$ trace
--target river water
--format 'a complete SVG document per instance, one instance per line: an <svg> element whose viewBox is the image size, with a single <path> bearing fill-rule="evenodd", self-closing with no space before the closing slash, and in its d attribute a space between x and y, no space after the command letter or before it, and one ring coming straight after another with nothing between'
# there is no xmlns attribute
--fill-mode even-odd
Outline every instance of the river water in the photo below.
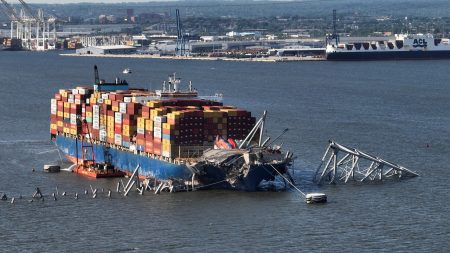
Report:
<svg viewBox="0 0 450 253"><path fill-rule="evenodd" d="M0 191L17 199L13 205L8 201L0 201L0 233L1 251L59 252L63 251L126 252L303 252L447 252L450 245L449 187L450 163L450 61L308 62L280 63L205 61L186 61L76 57L64 57L56 53L0 52ZM125 77L135 87L158 88L172 71L187 81L192 79L194 87L204 94L224 93L225 103L249 109L258 117L266 108L269 114L267 124L269 134L275 136L285 128L291 129L280 141L297 156L294 175L298 187L305 192L319 191L327 194L329 201L326 205L307 205L296 191L251 193L223 191L210 191L138 196L134 193L125 198L113 192L111 200L106 197L107 189L115 190L116 180L92 180L69 173L45 174L42 165L60 159L49 137L50 98L61 88L93 84L93 64L99 65L101 78L111 80L129 66L134 73ZM419 173L420 177L402 181L365 185L331 185L317 186L310 181L330 139L372 153ZM36 186L48 197L43 201L29 202ZM97 199L84 195L84 189L90 189L90 185L100 190ZM59 196L56 202L49 195L57 188L68 196ZM74 199L75 192L80 194L79 200Z"/></svg>

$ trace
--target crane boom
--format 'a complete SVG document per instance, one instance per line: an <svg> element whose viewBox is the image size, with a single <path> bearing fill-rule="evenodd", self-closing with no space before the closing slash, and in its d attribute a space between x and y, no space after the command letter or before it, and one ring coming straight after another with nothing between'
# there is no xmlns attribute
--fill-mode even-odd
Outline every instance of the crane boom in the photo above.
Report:
<svg viewBox="0 0 450 253"><path fill-rule="evenodd" d="M38 20L38 19L29 5L23 0L19 0L20 4L21 3L24 8L26 12L29 17L34 19L37 20Z"/></svg>
<svg viewBox="0 0 450 253"><path fill-rule="evenodd" d="M0 0L5 8L6 8L6 12L9 17L11 21L19 21L21 20L19 16L12 6L5 0Z"/></svg>

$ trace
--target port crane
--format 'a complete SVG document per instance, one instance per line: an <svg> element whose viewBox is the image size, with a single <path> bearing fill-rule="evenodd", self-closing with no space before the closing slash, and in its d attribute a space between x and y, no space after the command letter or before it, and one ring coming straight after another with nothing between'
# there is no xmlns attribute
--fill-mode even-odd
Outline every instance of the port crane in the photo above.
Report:
<svg viewBox="0 0 450 253"><path fill-rule="evenodd" d="M176 18L177 32L176 49L175 49L177 57L178 56L185 56L186 54L186 43L183 32L184 33L181 20L180 15L179 9L176 9Z"/></svg>
<svg viewBox="0 0 450 253"><path fill-rule="evenodd" d="M19 43L22 48L29 50L38 51L51 50L56 48L56 18L51 15L45 16L42 9L38 9L36 14L29 5L23 0L19 0L22 7L18 13L6 0L1 0L3 8L3 10L10 20L11 24L10 39Z"/></svg>

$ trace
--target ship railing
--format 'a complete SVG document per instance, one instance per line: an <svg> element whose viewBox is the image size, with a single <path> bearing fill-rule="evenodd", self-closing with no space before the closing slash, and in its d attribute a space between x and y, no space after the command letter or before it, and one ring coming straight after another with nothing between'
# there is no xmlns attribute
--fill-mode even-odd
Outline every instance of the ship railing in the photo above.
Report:
<svg viewBox="0 0 450 253"><path fill-rule="evenodd" d="M202 156L204 152L212 147L211 145L206 145L184 146L178 145L178 152L174 154L169 157L148 152L142 151L135 149L132 150L128 147L123 146L99 140L92 139L92 143L97 145L101 145L106 147L128 152L133 153L139 155L143 155L155 159L178 163L183 164L183 160L188 160L196 158ZM74 139L78 139L80 137L77 135L73 135L68 133L58 132L57 134L64 135L62 136ZM132 142L131 145L136 145L136 143Z"/></svg>

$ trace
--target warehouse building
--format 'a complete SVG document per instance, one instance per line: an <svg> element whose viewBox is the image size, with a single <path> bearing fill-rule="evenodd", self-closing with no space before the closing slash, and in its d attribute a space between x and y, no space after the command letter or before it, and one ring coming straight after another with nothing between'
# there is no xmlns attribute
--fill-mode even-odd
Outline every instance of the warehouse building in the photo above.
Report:
<svg viewBox="0 0 450 253"><path fill-rule="evenodd" d="M76 52L78 54L92 54L96 55L101 54L101 55L110 54L131 54L136 53L136 47L123 45L113 45L111 46L91 46L83 48L77 49Z"/></svg>

